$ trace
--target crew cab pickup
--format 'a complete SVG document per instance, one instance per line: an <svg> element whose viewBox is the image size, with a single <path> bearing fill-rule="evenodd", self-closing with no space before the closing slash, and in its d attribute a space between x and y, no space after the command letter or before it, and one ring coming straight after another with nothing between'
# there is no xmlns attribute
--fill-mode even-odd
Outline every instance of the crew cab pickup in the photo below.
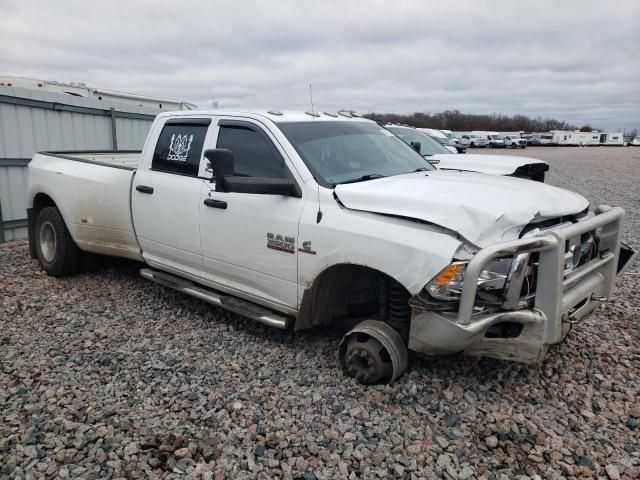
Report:
<svg viewBox="0 0 640 480"><path fill-rule="evenodd" d="M29 165L28 227L30 252L50 276L71 275L96 254L124 257L143 262L140 274L147 279L277 328L303 329L333 325L349 330L338 348L338 363L345 374L365 383L394 381L407 367L408 350L432 354L460 352L526 362L541 362L549 346L560 342L571 328L613 294L616 275L634 254L621 244L623 209L601 206L591 210L584 197L540 182L468 172L435 170L421 155L385 128L349 113L334 114L274 111L238 112L214 110L158 114L141 152L38 153Z"/></svg>

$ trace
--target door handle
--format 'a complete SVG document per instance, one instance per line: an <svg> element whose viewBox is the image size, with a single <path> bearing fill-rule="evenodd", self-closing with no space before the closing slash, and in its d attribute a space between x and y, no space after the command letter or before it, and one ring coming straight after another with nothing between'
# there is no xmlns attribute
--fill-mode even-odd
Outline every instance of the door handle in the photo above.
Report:
<svg viewBox="0 0 640 480"><path fill-rule="evenodd" d="M155 188L143 185L137 185L136 188L136 190L142 193L151 194L153 194Z"/></svg>
<svg viewBox="0 0 640 480"><path fill-rule="evenodd" d="M209 198L208 198L204 200L204 204L209 207L217 208L222 209L226 209L227 207L227 202L225 201L217 200Z"/></svg>

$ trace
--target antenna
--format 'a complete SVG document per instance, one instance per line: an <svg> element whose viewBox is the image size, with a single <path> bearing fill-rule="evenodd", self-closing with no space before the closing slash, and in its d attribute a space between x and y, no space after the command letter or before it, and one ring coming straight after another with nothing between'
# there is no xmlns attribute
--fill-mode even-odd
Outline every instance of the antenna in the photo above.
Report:
<svg viewBox="0 0 640 480"><path fill-rule="evenodd" d="M318 210L316 218L316 223L320 223L323 215L321 208L320 191L320 187L317 176L314 176L314 181L315 180L317 185L318 205ZM310 83L309 85L310 99L312 119L312 131L315 135L315 114L313 102L312 84Z"/></svg>

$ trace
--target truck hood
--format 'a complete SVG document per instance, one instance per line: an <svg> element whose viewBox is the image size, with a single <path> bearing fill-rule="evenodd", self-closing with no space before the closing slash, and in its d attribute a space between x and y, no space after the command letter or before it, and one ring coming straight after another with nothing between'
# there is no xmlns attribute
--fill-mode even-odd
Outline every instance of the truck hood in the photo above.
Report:
<svg viewBox="0 0 640 480"><path fill-rule="evenodd" d="M503 155L479 154L453 155L443 154L438 154L426 157L427 160L438 160L437 167L441 169L463 170L495 175L510 175L515 173L516 169L522 166L532 164L547 164L543 161L526 157Z"/></svg>
<svg viewBox="0 0 640 480"><path fill-rule="evenodd" d="M484 175L472 172L430 171L394 176L356 183L335 186L335 196L346 208L356 210L421 220L456 232L475 245L482 247L498 241L517 238L521 228L532 221L579 213L588 207L588 201L578 194L542 183L510 177Z"/></svg>

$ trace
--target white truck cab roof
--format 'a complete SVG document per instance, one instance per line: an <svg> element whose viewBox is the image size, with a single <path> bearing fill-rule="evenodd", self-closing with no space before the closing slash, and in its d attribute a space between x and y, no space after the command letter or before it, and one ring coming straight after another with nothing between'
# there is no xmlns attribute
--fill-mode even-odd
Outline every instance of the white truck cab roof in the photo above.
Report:
<svg viewBox="0 0 640 480"><path fill-rule="evenodd" d="M189 116L237 116L253 118L257 119L262 118L267 118L275 123L329 121L361 121L375 123L371 120L365 118L359 114L347 111L334 112L306 111L281 110L273 109L232 109L228 110L214 109L212 110L198 110L186 111L166 112L159 115L160 118L164 117Z"/></svg>

